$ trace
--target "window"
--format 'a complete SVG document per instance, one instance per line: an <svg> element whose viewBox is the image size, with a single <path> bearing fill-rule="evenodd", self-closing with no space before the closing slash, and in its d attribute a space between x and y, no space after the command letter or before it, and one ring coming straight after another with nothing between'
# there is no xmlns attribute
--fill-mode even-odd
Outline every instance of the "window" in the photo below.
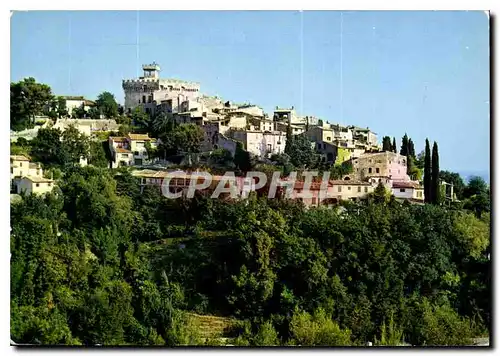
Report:
<svg viewBox="0 0 500 356"><path fill-rule="evenodd" d="M401 188L400 191L401 192L405 192L405 188Z"/></svg>
<svg viewBox="0 0 500 356"><path fill-rule="evenodd" d="M380 184L382 180L379 178L378 181Z"/></svg>
<svg viewBox="0 0 500 356"><path fill-rule="evenodd" d="M41 185L38 183L36 183L36 187L39 187Z"/></svg>
<svg viewBox="0 0 500 356"><path fill-rule="evenodd" d="M358 193L361 193L361 186L358 186Z"/></svg>
<svg viewBox="0 0 500 356"><path fill-rule="evenodd" d="M267 150L270 152L272 149L272 145L271 144L267 144Z"/></svg>
<svg viewBox="0 0 500 356"><path fill-rule="evenodd" d="M13 168L11 166L11 174L13 174Z"/></svg>
<svg viewBox="0 0 500 356"><path fill-rule="evenodd" d="M380 169L378 168L376 168L376 173L380 173Z"/></svg>
<svg viewBox="0 0 500 356"><path fill-rule="evenodd" d="M138 151L134 151L134 155L139 155L139 152Z"/></svg>
<svg viewBox="0 0 500 356"><path fill-rule="evenodd" d="M368 191L368 187L367 188L366 186L364 190L366 194Z"/></svg>
<svg viewBox="0 0 500 356"><path fill-rule="evenodd" d="M402 163L405 164L405 160L403 158Z"/></svg>
<svg viewBox="0 0 500 356"><path fill-rule="evenodd" d="M348 190L351 190L351 186L348 186Z"/></svg>
<svg viewBox="0 0 500 356"><path fill-rule="evenodd" d="M146 97L145 94L142 98L142 103L146 103Z"/></svg>
<svg viewBox="0 0 500 356"><path fill-rule="evenodd" d="M398 175L400 172L400 170L398 170Z"/></svg>
<svg viewBox="0 0 500 356"><path fill-rule="evenodd" d="M313 197L312 199L312 203L313 205L316 204L316 197Z"/></svg>
<svg viewBox="0 0 500 356"><path fill-rule="evenodd" d="M52 184L50 181L48 184L49 187L53 185Z"/></svg>
<svg viewBox="0 0 500 356"><path fill-rule="evenodd" d="M331 141L331 137L328 136L327 139L327 141Z"/></svg>
<svg viewBox="0 0 500 356"><path fill-rule="evenodd" d="M368 168L368 173L372 173L372 168Z"/></svg>
<svg viewBox="0 0 500 356"><path fill-rule="evenodd" d="M369 163L372 163L372 159L371 160L370 158Z"/></svg>
<svg viewBox="0 0 500 356"><path fill-rule="evenodd" d="M122 154L121 157L124 158L128 158L128 154Z"/></svg>
<svg viewBox="0 0 500 356"><path fill-rule="evenodd" d="M22 162L20 162L19 166L22 167Z"/></svg>
<svg viewBox="0 0 500 356"><path fill-rule="evenodd" d="M338 192L341 192L342 190L342 186L339 186L338 188Z"/></svg>

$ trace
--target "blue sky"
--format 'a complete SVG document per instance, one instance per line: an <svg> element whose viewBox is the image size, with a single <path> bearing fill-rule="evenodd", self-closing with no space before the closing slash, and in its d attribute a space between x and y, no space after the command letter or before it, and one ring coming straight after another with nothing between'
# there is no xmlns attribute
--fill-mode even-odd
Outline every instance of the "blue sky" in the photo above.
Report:
<svg viewBox="0 0 500 356"><path fill-rule="evenodd" d="M381 138L385 135L396 136L398 143L405 132L415 141L417 151L423 150L426 137L439 143L441 168L460 172L488 174L490 157L489 92L489 20L483 12L436 11L344 12L342 18L339 11L306 11L302 13L287 11L196 11L42 12L16 12L11 19L11 80L16 81L28 76L50 85L57 95L84 95L93 99L103 90L111 91L119 102L123 102L122 78L133 78L139 73L141 64L155 61L162 66L162 77L199 81L204 93L221 96L225 99L256 104L271 113L275 106L294 106L300 114L309 114L334 122L371 127Z"/></svg>

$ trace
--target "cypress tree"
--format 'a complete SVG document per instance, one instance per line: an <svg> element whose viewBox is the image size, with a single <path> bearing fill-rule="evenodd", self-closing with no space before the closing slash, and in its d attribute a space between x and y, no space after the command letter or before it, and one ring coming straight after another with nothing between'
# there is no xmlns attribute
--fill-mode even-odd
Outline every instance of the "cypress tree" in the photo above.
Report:
<svg viewBox="0 0 500 356"><path fill-rule="evenodd" d="M414 158L416 158L415 153L414 143L413 142L411 138L410 138L408 142L408 156L410 156Z"/></svg>
<svg viewBox="0 0 500 356"><path fill-rule="evenodd" d="M400 151L400 154L404 156L408 156L408 137L406 133L405 134L402 139L402 143Z"/></svg>
<svg viewBox="0 0 500 356"><path fill-rule="evenodd" d="M397 149L396 140L394 136L393 138L392 147L392 151L395 153L397 153Z"/></svg>
<svg viewBox="0 0 500 356"><path fill-rule="evenodd" d="M392 151L392 149L391 140L389 136L385 136L383 137L382 146L383 144L382 150L385 151Z"/></svg>
<svg viewBox="0 0 500 356"><path fill-rule="evenodd" d="M430 140L426 139L425 153L424 164L424 201L427 203L431 202L431 154L429 141Z"/></svg>
<svg viewBox="0 0 500 356"><path fill-rule="evenodd" d="M293 137L292 130L290 123L291 122L288 122L286 134L286 140L284 152L287 154L290 154L293 141Z"/></svg>
<svg viewBox="0 0 500 356"><path fill-rule="evenodd" d="M439 171L440 173L439 166L439 161L438 146L436 142L434 142L432 151L432 155L431 176L432 177L431 184L431 195L433 204L440 204L440 192Z"/></svg>

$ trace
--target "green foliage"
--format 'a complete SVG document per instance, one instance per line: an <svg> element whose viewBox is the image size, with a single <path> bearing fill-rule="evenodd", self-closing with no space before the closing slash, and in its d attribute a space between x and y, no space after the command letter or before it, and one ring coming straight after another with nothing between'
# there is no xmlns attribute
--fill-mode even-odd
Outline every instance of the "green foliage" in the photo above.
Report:
<svg viewBox="0 0 500 356"><path fill-rule="evenodd" d="M159 149L160 155L163 156L163 152L166 156L175 155L181 153L200 153L201 145L204 139L204 132L198 125L192 124L181 124L175 126L173 130L160 137L162 141L162 143Z"/></svg>
<svg viewBox="0 0 500 356"><path fill-rule="evenodd" d="M16 83L12 82L10 84L10 129L16 131L20 131L34 127L35 116L43 114L45 109L53 99L51 89L48 85L36 82L34 78L30 77Z"/></svg>
<svg viewBox="0 0 500 356"><path fill-rule="evenodd" d="M413 345L460 345L470 342L469 338L487 332L491 321L490 216L484 211L480 218L469 212L436 205L404 205L388 202L388 194L382 185L367 202L346 204L341 211L320 207L306 210L300 203L283 199L270 200L252 195L245 201L221 201L198 196L192 199L167 200L157 187L141 187L129 171L88 166L83 168L69 165L56 167L60 172L57 192L46 196L25 195L19 203L11 204L11 338L20 343L103 345L214 345L220 342L219 336L235 337L229 344L250 346L292 345L315 346L365 345L368 340L380 345L395 345L404 341ZM224 329L229 322L213 321L209 326L201 324L202 317L193 317L192 313L222 315L239 319L233 331ZM207 327L225 335L206 335ZM53 157L46 152L36 151L39 157Z"/></svg>
<svg viewBox="0 0 500 356"><path fill-rule="evenodd" d="M382 150L384 151L388 151L392 152L392 147L391 138L388 136L384 136L382 140Z"/></svg>
<svg viewBox="0 0 500 356"><path fill-rule="evenodd" d="M404 156L408 156L409 154L409 140L407 135L406 132L402 139L401 149L400 150L400 154Z"/></svg>
<svg viewBox="0 0 500 356"><path fill-rule="evenodd" d="M431 187L430 191L431 203L438 204L442 203L440 191L439 168L439 158L438 147L436 142L434 142L432 151L431 176Z"/></svg>
<svg viewBox="0 0 500 356"><path fill-rule="evenodd" d="M400 346L404 343L403 336L403 330L397 327L394 322L393 316L392 314L389 320L389 324L386 326L385 320L382 324L381 329L380 341L376 340L374 345L379 346Z"/></svg>
<svg viewBox="0 0 500 356"><path fill-rule="evenodd" d="M345 176L351 174L353 171L352 163L350 161L346 161L339 164L337 164L331 167L330 172L330 178L333 179L337 180L341 179Z"/></svg>
<svg viewBox="0 0 500 356"><path fill-rule="evenodd" d="M291 140L286 143L285 153L289 155L291 163L296 167L311 167L314 162L315 154L313 149L309 140L306 136L302 135L296 135L292 136Z"/></svg>
<svg viewBox="0 0 500 356"><path fill-rule="evenodd" d="M250 153L244 149L243 145L241 142L237 142L235 153L235 155L233 161L237 168L244 172L250 171L252 168L252 163L250 155Z"/></svg>
<svg viewBox="0 0 500 356"><path fill-rule="evenodd" d="M452 346L467 345L471 345L473 336L470 321L458 315L447 303L439 306L432 306L427 299L422 302L423 316L421 322L417 322L418 334L421 338L422 345L430 346L437 345L447 345Z"/></svg>
<svg viewBox="0 0 500 356"><path fill-rule="evenodd" d="M327 315L323 309L317 309L313 316L304 311L296 311L291 320L290 330L292 335L292 343L302 346L347 346L351 345L350 332L348 329L341 329L338 324L333 321L331 317Z"/></svg>
<svg viewBox="0 0 500 356"><path fill-rule="evenodd" d="M150 115L143 110L145 109L141 106L138 106L132 110L132 112L130 116L132 123L136 126L140 128L148 129L150 127L151 121Z"/></svg>
<svg viewBox="0 0 500 356"><path fill-rule="evenodd" d="M432 192L433 186L433 182L431 174L431 154L429 141L427 138L426 141L424 159L424 199L426 203L433 202Z"/></svg>
<svg viewBox="0 0 500 356"><path fill-rule="evenodd" d="M115 99L114 95L109 92L105 91L98 95L96 102L96 107L97 111L109 119L116 117L118 114L118 104Z"/></svg>
<svg viewBox="0 0 500 356"><path fill-rule="evenodd" d="M40 129L36 137L32 141L31 146L31 152L34 160L50 166L61 166L63 167L78 164L81 157L89 157L90 152L90 143L88 137L84 134L79 132L74 126L70 126L63 133L58 129Z"/></svg>
<svg viewBox="0 0 500 356"><path fill-rule="evenodd" d="M214 150L210 153L210 160L215 163L225 165L231 162L232 162L233 158L231 153L228 149L219 148Z"/></svg>

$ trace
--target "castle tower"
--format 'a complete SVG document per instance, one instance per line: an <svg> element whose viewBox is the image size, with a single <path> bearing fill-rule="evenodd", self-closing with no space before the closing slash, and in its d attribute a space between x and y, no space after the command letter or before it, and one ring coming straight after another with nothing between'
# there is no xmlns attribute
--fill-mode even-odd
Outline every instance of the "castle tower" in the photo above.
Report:
<svg viewBox="0 0 500 356"><path fill-rule="evenodd" d="M143 73L143 77L140 78L142 79L150 78L155 79L159 79L160 66L154 62L151 64L146 64L142 66L144 74Z"/></svg>

